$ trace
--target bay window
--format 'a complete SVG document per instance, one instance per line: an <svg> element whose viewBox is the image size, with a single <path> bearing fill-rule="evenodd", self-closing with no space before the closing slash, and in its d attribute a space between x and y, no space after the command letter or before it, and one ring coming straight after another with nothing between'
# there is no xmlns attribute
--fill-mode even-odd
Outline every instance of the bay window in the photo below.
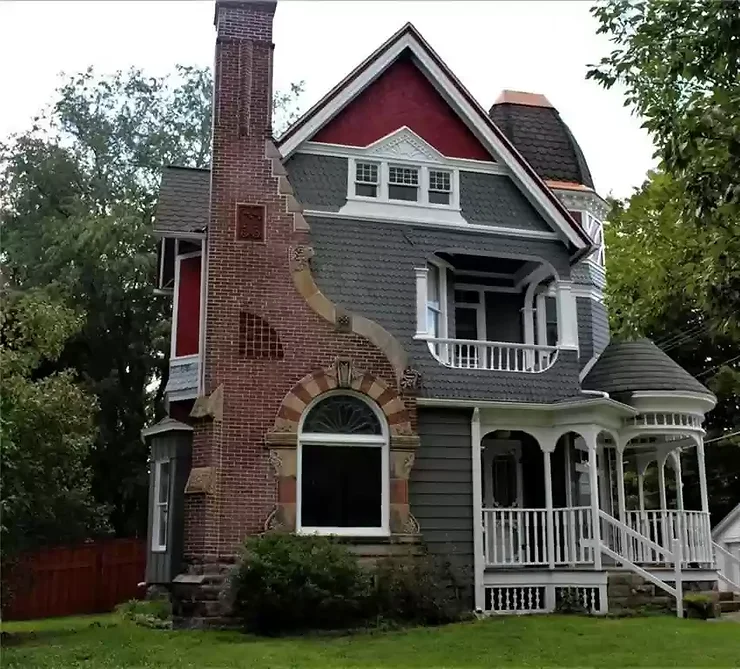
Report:
<svg viewBox="0 0 740 669"><path fill-rule="evenodd" d="M331 392L323 395L315 405L307 410L300 432L298 456L298 492L297 525L299 532L309 533L363 536L380 536L388 534L388 503L389 471L388 439L384 419L377 409L359 395L347 392Z"/></svg>

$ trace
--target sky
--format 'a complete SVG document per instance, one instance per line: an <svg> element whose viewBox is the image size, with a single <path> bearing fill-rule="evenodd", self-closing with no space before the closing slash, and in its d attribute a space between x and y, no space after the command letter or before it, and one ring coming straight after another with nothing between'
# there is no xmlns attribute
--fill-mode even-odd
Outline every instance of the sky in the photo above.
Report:
<svg viewBox="0 0 740 669"><path fill-rule="evenodd" d="M599 194L626 197L642 184L647 170L654 166L652 143L638 121L623 104L623 90L606 90L584 77L588 67L611 49L607 38L596 35L596 21L589 15L589 1L495 1L349 1L279 0L274 26L275 58L274 68L275 90L286 89L291 82L305 80L301 109L306 110L408 20L412 22L486 110L504 88L541 93L556 107L584 150ZM214 40L213 1L135 1L25 2L0 0L0 90L4 93L0 106L0 139L29 127L32 116L51 100L61 72L74 73L92 65L101 73L134 66L158 76L173 70L176 64L212 65Z"/></svg>

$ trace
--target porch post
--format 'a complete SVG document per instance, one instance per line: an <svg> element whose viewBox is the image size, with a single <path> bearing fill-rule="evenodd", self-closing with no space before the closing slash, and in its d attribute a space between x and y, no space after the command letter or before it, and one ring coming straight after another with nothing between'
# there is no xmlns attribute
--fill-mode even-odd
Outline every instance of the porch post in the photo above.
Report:
<svg viewBox="0 0 740 669"><path fill-rule="evenodd" d="M598 571L602 570L601 549L600 522L599 513L599 493L597 463L597 433L592 433L584 435L588 450L588 463L590 495L591 499L592 531L594 546L594 569Z"/></svg>
<svg viewBox="0 0 740 669"><path fill-rule="evenodd" d="M665 464L666 456L665 455L657 457L658 475L659 495L660 503L660 508L663 512L667 510L667 497L666 492L665 469Z"/></svg>
<svg viewBox="0 0 740 669"><path fill-rule="evenodd" d="M620 522L626 524L626 506L624 482L624 451L626 444L620 437L616 444L616 463L615 467L616 471L617 483L618 512ZM629 551L629 545L626 532L623 529L620 534L621 542L621 549L623 554L627 555L632 551ZM628 556L632 559L631 555Z"/></svg>
<svg viewBox="0 0 740 669"><path fill-rule="evenodd" d="M684 511L684 504L683 485L682 476L681 453L680 448L672 451L673 466L675 474L677 495L677 509L680 511Z"/></svg>
<svg viewBox="0 0 740 669"><path fill-rule="evenodd" d="M551 454L555 447L556 443L553 439L548 437L546 441L544 440L540 441L540 447L543 453L544 463L544 472L545 494L546 518L547 536L546 541L548 556L548 565L551 570L555 565L554 521L552 485Z"/></svg>
<svg viewBox="0 0 740 669"><path fill-rule="evenodd" d="M642 470L638 468L638 490L639 510L643 513L645 510L644 482L644 474Z"/></svg>
<svg viewBox="0 0 740 669"><path fill-rule="evenodd" d="M472 460L473 524L474 572L474 601L475 609L483 612L485 604L484 576L485 564L483 527L482 506L482 483L480 409L476 407L473 411L471 422Z"/></svg>
<svg viewBox="0 0 740 669"><path fill-rule="evenodd" d="M709 514L708 494L705 463L705 455L703 437L699 436L696 437L697 447L698 471L699 475L700 489L702 510L705 514Z"/></svg>
<svg viewBox="0 0 740 669"><path fill-rule="evenodd" d="M415 267L416 283L416 337L423 337L428 335L427 316L427 291L428 267ZM446 296L440 296L440 300L446 299Z"/></svg>

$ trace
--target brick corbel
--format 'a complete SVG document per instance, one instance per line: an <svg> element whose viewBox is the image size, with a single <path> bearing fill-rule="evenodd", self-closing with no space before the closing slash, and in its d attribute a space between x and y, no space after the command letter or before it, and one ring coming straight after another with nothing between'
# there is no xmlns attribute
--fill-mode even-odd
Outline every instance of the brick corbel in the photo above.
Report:
<svg viewBox="0 0 740 669"><path fill-rule="evenodd" d="M195 418L210 418L216 421L221 421L223 416L223 405L224 387L222 383L209 395L205 396L201 396L196 399L190 413L190 417Z"/></svg>

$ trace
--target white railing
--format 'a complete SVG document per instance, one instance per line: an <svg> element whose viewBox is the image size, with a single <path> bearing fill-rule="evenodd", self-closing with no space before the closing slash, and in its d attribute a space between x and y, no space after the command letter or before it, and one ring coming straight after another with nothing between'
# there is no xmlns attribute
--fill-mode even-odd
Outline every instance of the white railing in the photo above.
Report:
<svg viewBox="0 0 740 669"><path fill-rule="evenodd" d="M476 369L490 371L541 373L552 367L557 358L558 347L529 344L441 338L427 338L429 349L437 360L447 366L458 369Z"/></svg>
<svg viewBox="0 0 740 669"><path fill-rule="evenodd" d="M740 559L733 554L717 542L712 542L716 564L718 565L718 577L722 580L736 591L740 591ZM734 565L734 570L737 574L737 581L733 580L729 575Z"/></svg>
<svg viewBox="0 0 740 669"><path fill-rule="evenodd" d="M714 562L712 550L711 530L709 514L699 511L655 510L645 510L643 511L628 511L626 517L627 526L669 551L673 540L678 538L681 542L681 551L684 565L688 566L694 564L710 567ZM631 561L651 565L666 565L665 556L649 548L643 543L636 540L627 540L626 555ZM616 540L614 536L605 536L607 542Z"/></svg>
<svg viewBox="0 0 740 669"><path fill-rule="evenodd" d="M485 566L548 566L546 532L547 523L545 509L483 509L484 541Z"/></svg>
<svg viewBox="0 0 740 669"><path fill-rule="evenodd" d="M601 540L598 548L602 553L675 597L676 603L676 613L679 618L683 617L683 582L681 570L683 561L681 550L682 542L677 539L673 539L670 549L658 544L602 510L598 511L601 527ZM673 566L673 572L672 579L674 586L635 563L631 558L628 546L632 543L640 544L639 552L651 550L658 554L663 559L665 564Z"/></svg>
<svg viewBox="0 0 740 669"><path fill-rule="evenodd" d="M590 507L571 507L553 509L554 553L554 565L590 565L594 563L593 542L593 525Z"/></svg>

